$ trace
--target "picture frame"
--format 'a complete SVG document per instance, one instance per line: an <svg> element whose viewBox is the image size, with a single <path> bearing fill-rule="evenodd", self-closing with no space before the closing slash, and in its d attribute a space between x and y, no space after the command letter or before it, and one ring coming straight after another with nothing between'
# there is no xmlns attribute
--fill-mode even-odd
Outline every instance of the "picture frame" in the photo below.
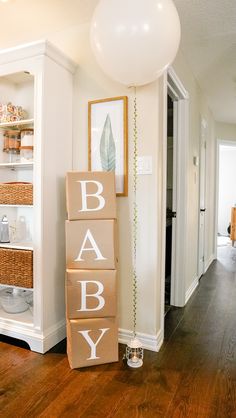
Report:
<svg viewBox="0 0 236 418"><path fill-rule="evenodd" d="M128 96L118 96L120 97L107 98L88 102L88 163L89 171L115 171L116 185L116 196L128 196Z"/></svg>

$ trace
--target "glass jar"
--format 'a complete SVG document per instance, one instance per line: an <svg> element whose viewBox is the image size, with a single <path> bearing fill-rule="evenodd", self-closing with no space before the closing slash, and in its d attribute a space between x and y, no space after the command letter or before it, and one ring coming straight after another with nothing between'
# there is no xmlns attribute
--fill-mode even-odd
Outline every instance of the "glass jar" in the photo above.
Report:
<svg viewBox="0 0 236 418"><path fill-rule="evenodd" d="M17 161L20 153L20 131L18 130L8 130L8 146L9 162L13 162Z"/></svg>
<svg viewBox="0 0 236 418"><path fill-rule="evenodd" d="M20 131L21 145L23 147L33 147L34 143L34 129L30 128L26 128Z"/></svg>
<svg viewBox="0 0 236 418"><path fill-rule="evenodd" d="M5 131L3 135L3 152L8 152L9 150L9 138L8 131Z"/></svg>
<svg viewBox="0 0 236 418"><path fill-rule="evenodd" d="M9 152L16 153L20 154L20 131L18 130L9 130L8 133L8 148Z"/></svg>
<svg viewBox="0 0 236 418"><path fill-rule="evenodd" d="M34 130L31 128L26 128L22 130L21 131L20 135L21 137L20 156L22 161L27 160L31 160L33 159L34 139Z"/></svg>

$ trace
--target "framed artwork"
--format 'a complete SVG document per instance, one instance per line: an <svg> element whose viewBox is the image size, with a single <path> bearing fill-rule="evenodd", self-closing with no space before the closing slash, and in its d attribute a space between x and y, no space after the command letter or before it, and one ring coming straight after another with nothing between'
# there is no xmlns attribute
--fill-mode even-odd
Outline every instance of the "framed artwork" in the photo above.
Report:
<svg viewBox="0 0 236 418"><path fill-rule="evenodd" d="M94 171L115 171L116 185L116 192L117 196L128 196L128 98L125 96L120 97L110 98L92 101L88 102L88 135L89 139L88 154L89 152L88 159L89 170Z"/></svg>

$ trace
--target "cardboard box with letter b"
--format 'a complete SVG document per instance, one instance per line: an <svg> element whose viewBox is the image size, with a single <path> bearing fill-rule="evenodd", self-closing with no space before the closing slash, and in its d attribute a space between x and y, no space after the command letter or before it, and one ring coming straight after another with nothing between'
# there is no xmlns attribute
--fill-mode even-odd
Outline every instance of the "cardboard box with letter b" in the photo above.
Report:
<svg viewBox="0 0 236 418"><path fill-rule="evenodd" d="M68 172L66 179L66 193L68 220L93 219L116 219L116 203L115 180L114 172Z"/></svg>
<svg viewBox="0 0 236 418"><path fill-rule="evenodd" d="M115 317L117 313L117 299L116 295L117 291L117 270L71 270L67 269L66 286L66 310L68 319L90 318Z"/></svg>

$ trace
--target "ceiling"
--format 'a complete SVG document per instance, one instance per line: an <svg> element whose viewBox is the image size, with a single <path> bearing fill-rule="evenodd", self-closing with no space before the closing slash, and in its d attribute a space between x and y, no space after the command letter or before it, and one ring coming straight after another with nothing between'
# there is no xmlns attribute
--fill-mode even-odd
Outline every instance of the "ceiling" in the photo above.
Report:
<svg viewBox="0 0 236 418"><path fill-rule="evenodd" d="M0 16L1 20L0 29L0 48L3 48L24 42L29 42L37 39L46 38L53 33L81 24L88 22L91 18L93 11L98 0L9 0L5 3L0 0Z"/></svg>
<svg viewBox="0 0 236 418"><path fill-rule="evenodd" d="M182 33L181 49L201 87L207 97L209 106L213 113L215 120L230 123L236 123L236 0L174 0L180 16Z"/></svg>
<svg viewBox="0 0 236 418"><path fill-rule="evenodd" d="M182 31L181 49L202 89L207 97L209 105L216 120L231 123L236 123L236 0L174 0L180 16ZM0 33L0 48L5 48L9 46L44 38L50 37L53 33L62 31L70 27L89 22L98 0L11 0L7 3L0 3L0 14L1 18Z"/></svg>

